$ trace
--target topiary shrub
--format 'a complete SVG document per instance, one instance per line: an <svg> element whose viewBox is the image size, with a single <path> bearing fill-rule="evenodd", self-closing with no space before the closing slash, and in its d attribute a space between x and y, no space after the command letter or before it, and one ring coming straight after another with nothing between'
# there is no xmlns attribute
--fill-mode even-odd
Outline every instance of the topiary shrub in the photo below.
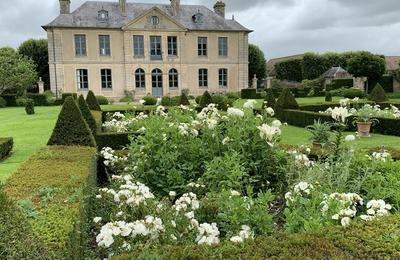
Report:
<svg viewBox="0 0 400 260"><path fill-rule="evenodd" d="M197 105L200 105L200 103L202 96L197 96L196 98L195 96L195 101Z"/></svg>
<svg viewBox="0 0 400 260"><path fill-rule="evenodd" d="M62 105L64 102L64 100L62 99L55 99L53 105L58 106Z"/></svg>
<svg viewBox="0 0 400 260"><path fill-rule="evenodd" d="M64 104L66 98L69 97L73 97L76 101L77 97L77 93L71 93L65 92L67 93L62 93L62 99Z"/></svg>
<svg viewBox="0 0 400 260"><path fill-rule="evenodd" d="M171 98L169 96L166 96L162 97L161 101L161 105L164 106L171 106Z"/></svg>
<svg viewBox="0 0 400 260"><path fill-rule="evenodd" d="M376 102L383 102L388 100L387 96L386 95L385 91L382 86L378 83L374 88L370 94L368 98L370 100Z"/></svg>
<svg viewBox="0 0 400 260"><path fill-rule="evenodd" d="M129 103L133 102L133 98L129 96L126 96L124 97L119 100L120 102Z"/></svg>
<svg viewBox="0 0 400 260"><path fill-rule="evenodd" d="M7 106L7 102L4 98L0 97L0 108L3 108Z"/></svg>
<svg viewBox="0 0 400 260"><path fill-rule="evenodd" d="M25 96L28 98L33 100L35 106L48 106L48 99L46 95L45 94L29 93Z"/></svg>
<svg viewBox="0 0 400 260"><path fill-rule="evenodd" d="M35 114L34 107L34 101L31 99L26 99L25 106L25 108L26 114L31 115Z"/></svg>
<svg viewBox="0 0 400 260"><path fill-rule="evenodd" d="M180 105L189 106L190 104L190 103L187 96L183 91L180 97Z"/></svg>
<svg viewBox="0 0 400 260"><path fill-rule="evenodd" d="M355 97L361 98L365 97L365 93L360 89L356 88L351 88L347 89L343 91L343 96L346 98L351 98L349 99L357 98Z"/></svg>
<svg viewBox="0 0 400 260"><path fill-rule="evenodd" d="M213 95L212 98L212 103L216 104L216 105L219 110L226 111L228 108L228 98L224 95Z"/></svg>
<svg viewBox="0 0 400 260"><path fill-rule="evenodd" d="M26 103L26 100L28 99L21 97L16 100L17 106L21 107L25 107Z"/></svg>
<svg viewBox="0 0 400 260"><path fill-rule="evenodd" d="M7 157L11 152L13 147L14 141L13 143L13 138L9 137L7 138L0 138L0 161Z"/></svg>
<svg viewBox="0 0 400 260"><path fill-rule="evenodd" d="M157 99L155 97L151 96L144 96L143 99L145 101L143 105L148 106L156 105L157 103Z"/></svg>
<svg viewBox="0 0 400 260"><path fill-rule="evenodd" d="M180 96L175 96L171 98L171 102L170 106L178 106L180 103Z"/></svg>
<svg viewBox="0 0 400 260"><path fill-rule="evenodd" d="M80 95L78 99L78 106L81 112L83 117L91 130L93 134L95 134L97 130L97 125L95 120L83 96L84 95Z"/></svg>
<svg viewBox="0 0 400 260"><path fill-rule="evenodd" d="M289 89L285 88L284 90L283 88L282 94L281 94L276 102L275 107L276 110L279 111L285 109L298 109L299 107L299 106L295 98Z"/></svg>
<svg viewBox="0 0 400 260"><path fill-rule="evenodd" d="M86 102L90 110L99 111L101 111L101 108L96 97L93 92L93 91L90 90L88 93L86 98Z"/></svg>
<svg viewBox="0 0 400 260"><path fill-rule="evenodd" d="M269 107L274 108L276 103L276 99L274 93L272 89L267 89L266 92L266 96L263 103L262 108L263 110L266 106Z"/></svg>
<svg viewBox="0 0 400 260"><path fill-rule="evenodd" d="M107 105L109 104L109 100L104 96L100 95L97 95L96 98L98 102L99 105Z"/></svg>
<svg viewBox="0 0 400 260"><path fill-rule="evenodd" d="M327 91L325 95L325 101L328 102L332 102L332 95L330 91Z"/></svg>
<svg viewBox="0 0 400 260"><path fill-rule="evenodd" d="M256 99L258 98L257 91L257 90L253 88L250 88L246 89L242 89L241 92L241 98L244 99Z"/></svg>
<svg viewBox="0 0 400 260"><path fill-rule="evenodd" d="M72 97L68 97L65 101L58 117L58 119L52 134L47 144L50 145L71 145L88 146L95 147L96 145L94 137L88 125L84 119L81 112L78 107L75 101Z"/></svg>
<svg viewBox="0 0 400 260"><path fill-rule="evenodd" d="M208 91L205 91L203 95L200 100L199 106L205 108L203 107L207 107L209 104L213 103L212 97Z"/></svg>

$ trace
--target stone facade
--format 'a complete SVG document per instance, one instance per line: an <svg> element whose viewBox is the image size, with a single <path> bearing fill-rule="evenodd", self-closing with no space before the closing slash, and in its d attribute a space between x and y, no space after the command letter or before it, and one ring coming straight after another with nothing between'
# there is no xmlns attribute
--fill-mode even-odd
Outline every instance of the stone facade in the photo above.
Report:
<svg viewBox="0 0 400 260"><path fill-rule="evenodd" d="M190 95L200 95L206 90L213 92L239 91L248 87L248 35L250 31L238 25L237 21L227 20L221 16L221 2L216 3L219 12L210 14L203 8L205 19L211 15L219 16L211 18L221 23L225 23L234 29L222 29L216 24L214 30L212 25L208 25L207 29L196 30L187 26L190 20L180 17L199 7L180 6L180 1L172 0L171 13L167 13L169 6L163 6L155 5L131 18L128 16L133 12L136 4L130 3L122 8L114 9L110 6L108 11L106 1L103 6L108 15L116 16L115 12L126 20L121 26L104 26L99 22L94 26L82 26L63 24L57 24L57 20L68 24L68 15L74 20L74 14L62 14L55 21L44 27L47 32L49 44L49 57L51 90L59 95L64 92L79 92L84 94L90 89L97 94L116 99L124 96L126 91L133 92L137 98L150 94L154 94L154 70L159 69L162 73L162 90L155 95L180 95L182 89L189 89ZM150 37L159 36L161 40L161 56L156 60L150 54ZM86 43L86 55L76 56L75 35L84 35ZM139 35L143 37L144 56L134 56L134 35ZM102 87L101 69L111 69L112 87L107 89ZM102 55L100 48L100 35L108 35L110 50L109 55ZM169 46L167 40L171 35L177 38L177 55L168 55ZM199 37L207 38L207 55L198 56L198 45ZM207 69L208 87L199 87L199 69ZM145 87L138 88L135 76L138 68L145 72ZM78 71L83 69L87 71L88 88L81 88ZM219 41L221 37L226 38L228 43L226 56L219 55ZM178 87L170 87L170 74L172 68L178 72ZM221 69L225 69L227 73L227 86L220 86ZM82 8L88 9L90 5L84 4L75 15L81 18ZM66 10L64 4L70 1L60 0L62 13ZM92 8L92 16L96 16L100 10ZM157 25L152 21L153 17L157 17ZM126 5L125 1L119 1L119 5ZM193 15L199 15L197 10Z"/></svg>

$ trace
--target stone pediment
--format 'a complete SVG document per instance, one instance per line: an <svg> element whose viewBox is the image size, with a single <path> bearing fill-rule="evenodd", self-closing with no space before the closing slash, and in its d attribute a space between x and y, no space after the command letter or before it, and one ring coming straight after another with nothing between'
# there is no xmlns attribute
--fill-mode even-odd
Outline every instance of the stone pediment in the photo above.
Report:
<svg viewBox="0 0 400 260"><path fill-rule="evenodd" d="M187 29L181 24L172 17L167 14L157 7L154 7L149 10L131 21L125 26L122 29L126 31L133 30L148 30L155 31L153 30L168 31L186 31Z"/></svg>

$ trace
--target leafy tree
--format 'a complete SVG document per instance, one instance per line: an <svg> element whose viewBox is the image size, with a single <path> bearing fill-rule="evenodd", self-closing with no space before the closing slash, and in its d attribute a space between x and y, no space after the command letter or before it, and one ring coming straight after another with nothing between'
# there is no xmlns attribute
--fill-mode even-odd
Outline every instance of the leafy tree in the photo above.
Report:
<svg viewBox="0 0 400 260"><path fill-rule="evenodd" d="M95 120L83 96L84 95L80 95L77 102L78 104L78 106L81 112L83 117L90 128L93 134L95 134L97 129L97 125Z"/></svg>
<svg viewBox="0 0 400 260"><path fill-rule="evenodd" d="M302 67L303 77L305 79L311 80L319 77L330 68L327 64L323 56L318 54L312 53L306 53L303 57Z"/></svg>
<svg viewBox="0 0 400 260"><path fill-rule="evenodd" d="M7 47L3 48L0 48L0 95L6 93L21 95L25 92L28 87L36 83L37 78L37 74L35 70L35 66L33 62L25 57L24 57L11 48Z"/></svg>
<svg viewBox="0 0 400 260"><path fill-rule="evenodd" d="M277 76L278 79L291 81L300 82L303 80L302 67L302 59L293 59L285 61L275 64L275 68Z"/></svg>
<svg viewBox="0 0 400 260"><path fill-rule="evenodd" d="M88 93L86 98L86 102L90 110L99 111L101 111L101 108L95 95L93 92L93 91L90 90Z"/></svg>
<svg viewBox="0 0 400 260"><path fill-rule="evenodd" d="M356 77L366 77L370 80L374 80L378 79L385 73L386 69L386 64L385 59L381 57L373 54L369 52L357 52L359 53L354 53L352 57L348 61L347 71Z"/></svg>
<svg viewBox="0 0 400 260"><path fill-rule="evenodd" d="M345 55L337 53L330 52L322 55L322 57L324 60L325 66L327 69L327 70L331 68L332 67L339 67L346 68L347 66L347 59Z"/></svg>
<svg viewBox="0 0 400 260"><path fill-rule="evenodd" d="M18 53L32 60L36 66L36 71L38 76L41 77L45 84L46 90L50 85L49 67L48 62L48 44L47 39L29 39L21 44L18 49Z"/></svg>
<svg viewBox="0 0 400 260"><path fill-rule="evenodd" d="M258 46L251 44L249 44L249 77L250 83L252 78L253 78L256 74L258 79L261 79L266 77L266 62L265 57L263 52Z"/></svg>

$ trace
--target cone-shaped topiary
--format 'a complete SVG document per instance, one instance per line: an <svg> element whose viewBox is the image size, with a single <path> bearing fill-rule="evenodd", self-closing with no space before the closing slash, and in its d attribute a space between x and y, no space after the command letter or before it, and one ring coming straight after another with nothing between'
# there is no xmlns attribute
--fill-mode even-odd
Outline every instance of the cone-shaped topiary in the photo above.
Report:
<svg viewBox="0 0 400 260"><path fill-rule="evenodd" d="M209 104L213 103L212 97L211 96L208 91L205 91L203 95L200 100L200 107L204 107L203 108L208 106Z"/></svg>
<svg viewBox="0 0 400 260"><path fill-rule="evenodd" d="M47 144L50 145L69 145L88 146L95 147L96 143L93 135L88 125L84 119L81 112L78 107L75 101L72 97L68 97L65 101L58 117L58 119L52 134Z"/></svg>
<svg viewBox="0 0 400 260"><path fill-rule="evenodd" d="M298 109L299 107L299 106L295 98L291 92L290 89L286 88L284 88L276 103L275 108L276 110L289 109Z"/></svg>
<svg viewBox="0 0 400 260"><path fill-rule="evenodd" d="M374 88L370 94L369 96L369 100L376 102L383 102L388 100L387 96L386 95L385 91L382 86L378 83Z"/></svg>
<svg viewBox="0 0 400 260"><path fill-rule="evenodd" d="M333 98L332 97L332 93L330 91L326 91L325 97L325 101L328 102L332 102Z"/></svg>
<svg viewBox="0 0 400 260"><path fill-rule="evenodd" d="M78 106L81 112L83 117L91 130L93 134L95 134L97 129L97 125L95 120L83 96L84 95L80 95L77 102L78 104Z"/></svg>
<svg viewBox="0 0 400 260"><path fill-rule="evenodd" d="M180 97L180 105L189 106L190 104L189 100L188 99L188 98L185 93L182 93Z"/></svg>
<svg viewBox="0 0 400 260"><path fill-rule="evenodd" d="M101 108L98 102L96 97L92 91L90 90L87 95L86 100L86 102L90 110L101 111Z"/></svg>
<svg viewBox="0 0 400 260"><path fill-rule="evenodd" d="M266 96L263 103L262 108L263 110L265 107L269 107L274 108L276 103L276 99L272 89L270 89L270 88L266 90Z"/></svg>

